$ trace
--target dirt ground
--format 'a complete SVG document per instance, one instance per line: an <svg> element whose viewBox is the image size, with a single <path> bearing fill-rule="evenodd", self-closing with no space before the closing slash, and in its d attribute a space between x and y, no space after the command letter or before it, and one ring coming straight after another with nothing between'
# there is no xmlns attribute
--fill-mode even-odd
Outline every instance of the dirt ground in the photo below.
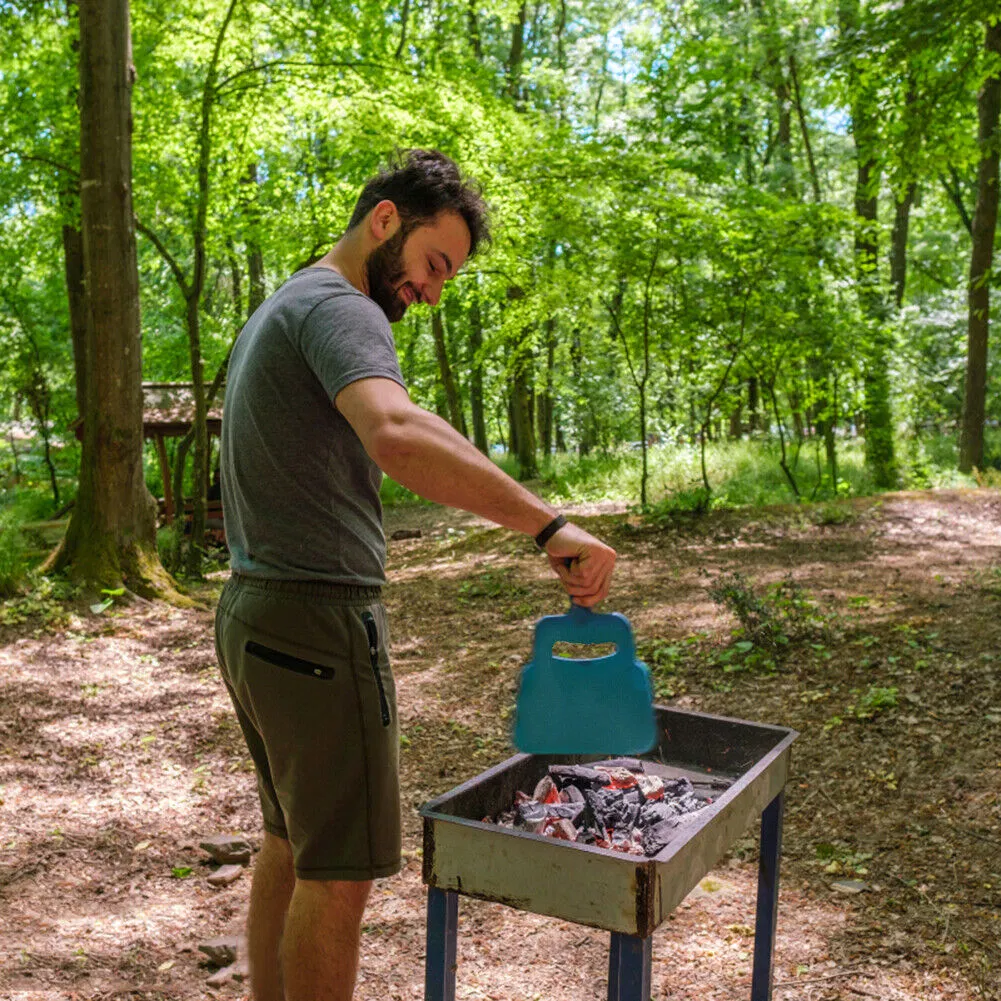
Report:
<svg viewBox="0 0 1001 1001"><path fill-rule="evenodd" d="M787 800L774 995L776 999L1000 999L1001 976L1001 493L982 491L891 495L832 507L724 513L652 527L625 513L593 508L580 519L621 553L609 608L627 614L664 703L797 728ZM212 869L197 842L214 833L242 833L256 846L260 833L252 771L215 666L210 610L184 610L142 602L98 614L42 604L0 631L0 999L245 999L246 982L211 987L198 943L241 930L251 874L220 890L205 882ZM566 604L531 543L454 512L418 506L388 512L387 529L421 528L421 537L390 543L387 593L400 706L406 865L402 875L377 883L364 927L358 1000L422 998L425 921L418 805L505 758L518 669L529 657L532 623ZM606 996L608 933L462 898L457 998L502 1001L595 1001ZM757 853L756 831L751 828L654 936L653 998L725 1001L749 997ZM736 619L709 598L707 586L736 570L760 592L789 577L816 605L790 613L809 618L813 633L782 648L775 664L738 669ZM220 573L198 593L211 606L222 582Z"/></svg>

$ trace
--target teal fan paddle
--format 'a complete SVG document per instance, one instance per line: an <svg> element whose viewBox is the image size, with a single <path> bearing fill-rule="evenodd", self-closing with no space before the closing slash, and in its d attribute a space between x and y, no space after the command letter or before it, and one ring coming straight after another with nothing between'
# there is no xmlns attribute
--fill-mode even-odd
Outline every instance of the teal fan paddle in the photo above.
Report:
<svg viewBox="0 0 1001 1001"><path fill-rule="evenodd" d="M654 746L657 737L650 676L646 665L636 659L633 633L628 619L620 613L597 614L573 603L568 613L544 617L536 623L532 661L522 669L516 708L514 743L519 751L535 754L562 755L591 754L618 756L644 753ZM614 652L588 660L553 656L555 642L592 645L615 644Z"/></svg>

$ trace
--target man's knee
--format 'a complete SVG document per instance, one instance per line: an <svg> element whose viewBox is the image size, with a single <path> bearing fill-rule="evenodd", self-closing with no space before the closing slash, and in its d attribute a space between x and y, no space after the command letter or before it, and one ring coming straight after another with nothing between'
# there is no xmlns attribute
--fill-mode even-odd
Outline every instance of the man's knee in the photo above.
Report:
<svg viewBox="0 0 1001 1001"><path fill-rule="evenodd" d="M303 903L312 908L320 908L341 914L345 917L356 916L360 922L373 882L369 881L352 881L296 879L294 897L298 897Z"/></svg>
<svg viewBox="0 0 1001 1001"><path fill-rule="evenodd" d="M278 861L287 862L290 867L293 861L293 855L290 842L286 839L265 831L260 854Z"/></svg>

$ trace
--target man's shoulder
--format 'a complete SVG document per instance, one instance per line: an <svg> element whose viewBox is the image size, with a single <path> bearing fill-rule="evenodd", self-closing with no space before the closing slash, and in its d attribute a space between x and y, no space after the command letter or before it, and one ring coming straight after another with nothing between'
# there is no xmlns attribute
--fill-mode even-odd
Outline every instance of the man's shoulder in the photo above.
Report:
<svg viewBox="0 0 1001 1001"><path fill-rule="evenodd" d="M333 269L320 266L311 266L293 274L278 291L287 299L294 302L304 317L317 311L328 314L324 319L329 319L329 313L344 315L346 321L355 323L362 321L388 327L388 321L377 304Z"/></svg>

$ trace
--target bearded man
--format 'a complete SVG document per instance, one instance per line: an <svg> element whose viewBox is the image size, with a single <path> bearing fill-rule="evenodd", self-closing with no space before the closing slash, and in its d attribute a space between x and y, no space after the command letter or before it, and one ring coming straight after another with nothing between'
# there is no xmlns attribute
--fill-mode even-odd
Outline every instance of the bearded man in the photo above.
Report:
<svg viewBox="0 0 1001 1001"><path fill-rule="evenodd" d="M222 499L232 572L217 606L216 643L221 670L256 768L265 833L255 865L248 922L251 985L256 1001L348 1001L353 994L363 911L373 880L397 873L402 865L398 765L399 734L385 611L380 599L386 551L379 492L383 472L430 500L467 510L534 537L572 600L589 607L607 595L616 553L501 472L449 424L409 401L390 328L414 303L438 304L443 287L488 238L487 208L476 186L463 178L454 162L437 151L410 150L365 185L345 233L320 261L290 277L254 314L238 337L229 366L221 444Z"/></svg>

